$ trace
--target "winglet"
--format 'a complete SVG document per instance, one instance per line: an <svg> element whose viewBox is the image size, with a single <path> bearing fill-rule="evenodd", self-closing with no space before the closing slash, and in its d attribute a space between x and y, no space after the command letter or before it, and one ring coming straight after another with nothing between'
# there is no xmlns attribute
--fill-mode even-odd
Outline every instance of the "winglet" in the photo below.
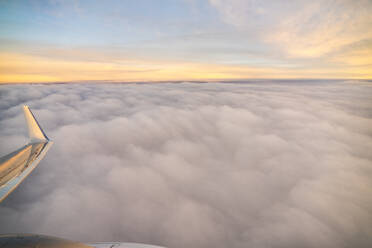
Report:
<svg viewBox="0 0 372 248"><path fill-rule="evenodd" d="M40 126L35 117L31 111L28 106L24 105L23 107L25 118L27 123L30 141L31 142L36 142L49 141L48 137L46 135Z"/></svg>

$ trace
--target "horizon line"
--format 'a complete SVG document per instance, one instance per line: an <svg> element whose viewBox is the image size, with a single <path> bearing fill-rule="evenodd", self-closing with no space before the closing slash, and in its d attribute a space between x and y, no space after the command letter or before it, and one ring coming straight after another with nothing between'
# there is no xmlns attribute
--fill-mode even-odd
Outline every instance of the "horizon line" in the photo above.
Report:
<svg viewBox="0 0 372 248"><path fill-rule="evenodd" d="M54 81L46 82L48 81L32 82L0 82L0 85L4 85L27 84L107 84L119 84L152 83L183 83L187 82L194 83L208 83L229 82L233 82L256 81L269 81L267 80L276 81L318 81L322 80L335 81L368 81L372 82L372 78L368 79L369 78L245 78L243 79L222 79L190 80L184 79L186 80L142 80L128 81L122 80L124 81L112 80L87 80L65 81Z"/></svg>

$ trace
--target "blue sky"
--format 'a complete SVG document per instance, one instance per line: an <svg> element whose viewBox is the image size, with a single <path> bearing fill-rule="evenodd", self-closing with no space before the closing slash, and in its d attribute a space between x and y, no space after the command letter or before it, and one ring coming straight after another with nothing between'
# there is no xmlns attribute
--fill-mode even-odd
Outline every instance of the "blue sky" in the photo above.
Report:
<svg viewBox="0 0 372 248"><path fill-rule="evenodd" d="M216 11L208 6L207 2L199 2L191 3L184 1L170 0L150 1L140 0L138 1L14 1L5 1L1 2L2 37L12 39L68 45L90 45L124 44L135 42L139 42L171 36L188 35L215 27L218 20Z"/></svg>

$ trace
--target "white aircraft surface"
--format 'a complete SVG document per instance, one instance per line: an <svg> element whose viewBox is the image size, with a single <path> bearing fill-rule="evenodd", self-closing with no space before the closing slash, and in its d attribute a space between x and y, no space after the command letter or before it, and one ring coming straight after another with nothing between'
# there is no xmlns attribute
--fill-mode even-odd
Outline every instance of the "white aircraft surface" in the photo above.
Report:
<svg viewBox="0 0 372 248"><path fill-rule="evenodd" d="M33 171L45 155L53 143L46 135L42 129L28 106L24 106L23 108L28 128L29 138L29 143L15 151L1 158L0 159L0 203ZM0 248L54 248L138 248L163 248L158 246L135 243L111 242L87 243L81 243L44 235L32 234L7 234L3 235L0 235Z"/></svg>

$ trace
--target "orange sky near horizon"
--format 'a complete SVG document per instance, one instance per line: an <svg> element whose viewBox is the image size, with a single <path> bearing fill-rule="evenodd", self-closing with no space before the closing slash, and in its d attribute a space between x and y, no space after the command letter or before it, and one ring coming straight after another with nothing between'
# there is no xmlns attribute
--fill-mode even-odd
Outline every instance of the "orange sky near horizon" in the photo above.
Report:
<svg viewBox="0 0 372 248"><path fill-rule="evenodd" d="M228 80L251 79L316 79L320 78L329 79L372 79L372 71L370 67L324 68L297 68L293 69L289 68L253 67L247 66L224 65L201 63L188 63L180 61L130 61L118 62L74 61L62 60L17 54L0 54L0 83L34 83L90 81L128 82L147 81L171 81L194 80Z"/></svg>

